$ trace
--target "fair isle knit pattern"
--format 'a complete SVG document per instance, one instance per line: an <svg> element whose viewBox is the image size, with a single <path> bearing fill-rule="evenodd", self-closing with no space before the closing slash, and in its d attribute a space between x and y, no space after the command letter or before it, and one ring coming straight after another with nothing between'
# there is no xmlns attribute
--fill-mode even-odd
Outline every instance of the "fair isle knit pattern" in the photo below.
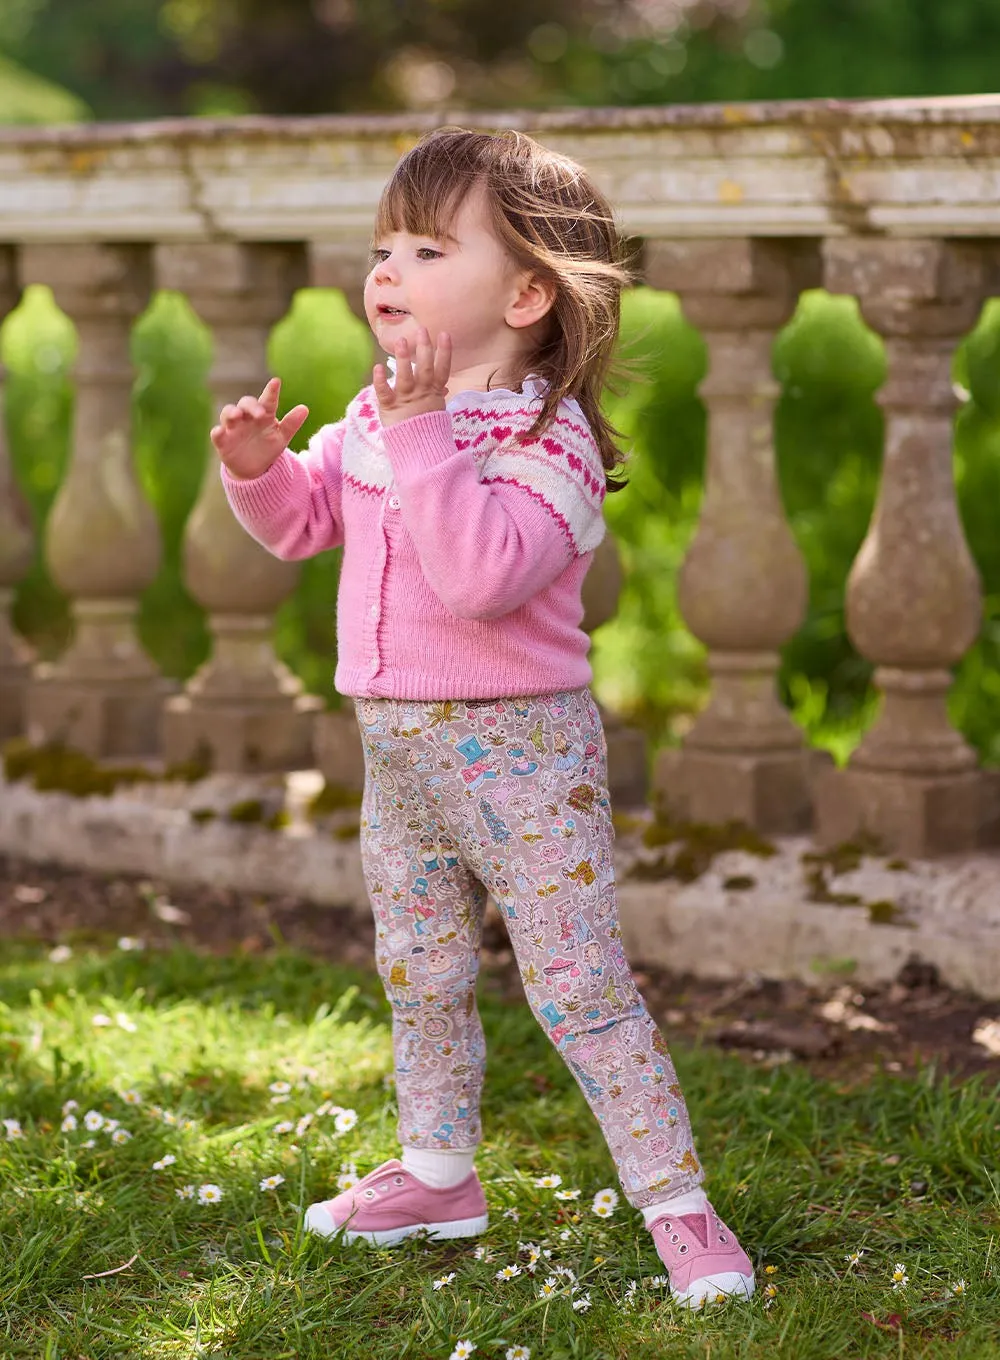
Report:
<svg viewBox="0 0 1000 1360"><path fill-rule="evenodd" d="M279 557L296 560L343 544L344 550L337 604L338 661L334 685L344 695L436 700L532 695L579 687L590 683L589 639L582 629L582 582L604 531L605 473L596 443L578 403L565 400L543 436L522 442L540 408L541 384L529 379L523 393L464 391L448 399L447 408L382 428L373 388L367 387L350 403L344 419L317 432L301 456L286 450L261 478L241 481L222 471L226 493L237 518L258 542Z"/></svg>

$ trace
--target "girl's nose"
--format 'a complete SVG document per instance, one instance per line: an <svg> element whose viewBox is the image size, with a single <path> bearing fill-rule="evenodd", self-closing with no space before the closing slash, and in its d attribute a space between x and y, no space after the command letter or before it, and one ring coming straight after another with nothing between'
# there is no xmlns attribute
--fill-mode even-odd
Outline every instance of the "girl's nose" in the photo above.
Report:
<svg viewBox="0 0 1000 1360"><path fill-rule="evenodd" d="M381 284L394 281L398 278L398 272L395 267L389 260L381 260L376 263L374 274L376 283Z"/></svg>

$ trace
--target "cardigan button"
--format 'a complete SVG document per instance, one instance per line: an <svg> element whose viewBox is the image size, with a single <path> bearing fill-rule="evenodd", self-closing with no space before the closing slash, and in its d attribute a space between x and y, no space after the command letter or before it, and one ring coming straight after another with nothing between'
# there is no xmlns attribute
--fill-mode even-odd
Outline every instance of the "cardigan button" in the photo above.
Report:
<svg viewBox="0 0 1000 1360"><path fill-rule="evenodd" d="M392 496L389 500L388 504L391 509L398 509L400 505L400 502L397 496Z"/></svg>

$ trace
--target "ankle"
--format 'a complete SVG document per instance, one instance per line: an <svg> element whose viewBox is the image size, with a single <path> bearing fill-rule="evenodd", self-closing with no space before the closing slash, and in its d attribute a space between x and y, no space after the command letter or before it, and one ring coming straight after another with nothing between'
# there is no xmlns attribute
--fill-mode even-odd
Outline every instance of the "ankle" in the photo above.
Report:
<svg viewBox="0 0 1000 1360"><path fill-rule="evenodd" d="M445 1150L402 1147L402 1167L425 1185L435 1189L445 1189L459 1184L466 1179L473 1169L476 1149Z"/></svg>
<svg viewBox="0 0 1000 1360"><path fill-rule="evenodd" d="M708 1200L706 1194L699 1186L695 1189L658 1201L641 1209L646 1227L650 1228L655 1221L668 1215L680 1216L685 1214L702 1213L708 1209Z"/></svg>

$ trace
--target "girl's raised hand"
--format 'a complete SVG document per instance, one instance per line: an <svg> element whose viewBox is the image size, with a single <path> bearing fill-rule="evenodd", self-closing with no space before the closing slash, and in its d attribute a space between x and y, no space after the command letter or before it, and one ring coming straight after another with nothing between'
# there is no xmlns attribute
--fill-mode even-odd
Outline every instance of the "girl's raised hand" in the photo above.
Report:
<svg viewBox="0 0 1000 1360"><path fill-rule="evenodd" d="M387 427L413 416L446 409L447 382L450 375L452 358L451 337L445 332L441 332L435 349L426 328L418 328L415 362L411 363L408 342L402 338L397 342L395 387L389 387L385 367L380 364L374 367L373 382L382 424Z"/></svg>
<svg viewBox="0 0 1000 1360"><path fill-rule="evenodd" d="M281 379L271 378L258 398L244 395L236 405L226 405L220 413L219 422L211 431L211 440L222 461L233 476L242 479L252 479L264 474L288 445L308 416L308 406L297 405L279 421L276 416Z"/></svg>

